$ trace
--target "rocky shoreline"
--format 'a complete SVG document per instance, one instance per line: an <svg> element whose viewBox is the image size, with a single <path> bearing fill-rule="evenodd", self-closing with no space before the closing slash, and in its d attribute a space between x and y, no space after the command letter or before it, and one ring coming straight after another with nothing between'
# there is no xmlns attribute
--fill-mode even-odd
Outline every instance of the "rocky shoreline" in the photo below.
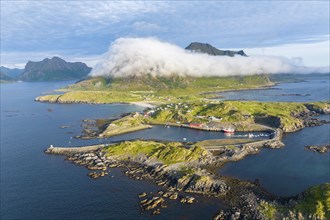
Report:
<svg viewBox="0 0 330 220"><path fill-rule="evenodd" d="M247 155L259 152L260 148L265 147L277 148L283 146L281 139L282 133L279 129L275 131L273 139L238 145L236 148L220 146L215 154L209 153L197 161L193 162L184 162L180 164L167 165L144 155L140 155L126 159L119 157L108 156L103 150L110 145L97 145L73 148L66 148L50 147L44 151L49 154L61 154L67 156L66 160L79 165L83 166L92 171L87 175L91 178L96 179L106 176L110 173L112 168L121 168L127 177L137 180L146 180L151 181L160 186L165 188L169 191L161 195L142 200L140 204L142 210L150 211L153 214L159 214L164 205L165 198L178 199L183 203L192 204L195 199L190 196L182 197L179 192L192 193L218 198L232 208L226 210L222 210L214 219L263 219L258 205L255 201L269 201L276 198L260 187L258 183L247 182L227 177L223 177L213 173L206 168L209 166L219 166L228 161L236 161L241 159ZM187 167L187 171L183 171L178 168L183 166ZM243 197L246 202L242 202Z"/></svg>
<svg viewBox="0 0 330 220"><path fill-rule="evenodd" d="M76 164L81 165L92 171L88 176L94 179L100 178L109 174L112 168L122 168L124 173L130 178L137 180L148 180L168 189L167 193L162 191L160 196L142 200L140 204L143 210L151 211L154 214L159 214L161 205L163 204L165 198L174 199L180 199L180 203L194 204L195 198L192 196L181 196L179 192L194 193L216 197L224 201L228 198L228 202L233 202L230 198L241 196L245 194L247 198L255 190L258 195L261 191L267 198L271 196L266 192L260 189L257 184L246 182L246 188L244 187L240 190L239 195L233 195L237 193L237 189L232 190L230 185L234 183L231 179L219 177L202 168L196 167L195 173L183 173L178 171L173 167L159 163L154 163L143 156L129 160L120 160L109 157L100 149L96 150L89 148L85 148L86 152L68 151L55 151L48 148L45 152L52 154L54 153L67 155L66 160L70 161ZM252 206L248 210L239 204L235 204L235 210L246 210L241 214L250 219L261 215L256 205ZM206 165L208 162L202 162L200 163ZM247 202L245 205L254 205ZM140 194L141 198L146 195ZM229 209L229 213L233 212ZM245 184L240 184L241 187Z"/></svg>
<svg viewBox="0 0 330 220"><path fill-rule="evenodd" d="M148 212L153 215L161 214L161 210L167 207L167 203L172 200L179 200L181 203L192 204L197 200L189 194L198 194L205 196L216 198L229 207L220 211L214 215L214 219L269 219L268 212L276 207L292 207L300 201L304 197L279 198L269 193L261 187L257 181L253 182L241 180L229 177L223 177L213 172L214 167L219 167L227 162L239 160L250 154L258 153L262 147L274 148L278 148L283 146L282 140L282 129L275 129L272 139L241 144L234 146L216 146L216 149L208 149L208 153L196 161L188 162L184 162L177 164L166 164L142 154L136 156L120 157L108 155L105 150L110 146L105 144L80 147L73 147L69 148L52 146L45 150L45 153L67 155L67 160L78 165L84 166L92 171L86 175L94 179L105 177L111 173L111 169L116 168L122 169L125 175L137 181L151 181L167 190L156 193L158 195L149 195L144 192L139 195L141 210ZM290 211L280 212L274 211L276 219L311 219L297 211ZM186 148L192 147L194 143L185 143ZM178 169L185 166L187 170ZM190 196L184 196L183 193L188 193ZM119 143L113 143L110 145L115 145Z"/></svg>
<svg viewBox="0 0 330 220"><path fill-rule="evenodd" d="M320 145L306 146L305 148L313 152L321 153L325 153L329 151L330 151L330 143L322 145Z"/></svg>

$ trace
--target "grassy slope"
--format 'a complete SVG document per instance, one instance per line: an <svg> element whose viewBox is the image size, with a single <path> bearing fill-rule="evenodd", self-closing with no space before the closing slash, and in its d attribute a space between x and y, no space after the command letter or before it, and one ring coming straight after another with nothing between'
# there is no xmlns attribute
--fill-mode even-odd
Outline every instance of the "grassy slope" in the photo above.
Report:
<svg viewBox="0 0 330 220"><path fill-rule="evenodd" d="M303 125L303 121L295 116L302 112L308 111L307 107L319 109L326 107L330 108L330 103L310 103L306 104L302 103L293 103L263 102L249 101L245 102L239 101L226 101L222 102L207 103L203 102L183 103L180 105L161 105L152 117L152 121L161 123L162 122L175 122L179 121L183 123L200 122L206 122L208 121L207 117L212 116L222 118L222 122L244 122L253 123L256 117L271 116L280 120L280 127L285 131L291 131L292 126L299 127ZM206 116L203 118L196 118L196 116Z"/></svg>
<svg viewBox="0 0 330 220"><path fill-rule="evenodd" d="M293 216L305 216L305 218L298 218L301 219L317 219L321 220L330 219L330 183L327 183L315 186L310 188L303 193L303 197L295 202L293 206L285 206L278 204L273 203L261 202L260 207L261 212L265 215L266 219L272 220L273 219L283 219L280 217L282 213L283 214L288 216L292 219L298 219Z"/></svg>
<svg viewBox="0 0 330 220"><path fill-rule="evenodd" d="M208 98L214 96L206 93L235 89L256 88L262 86L268 86L272 84L267 75L256 75L254 76L216 77L205 77L199 78L174 76L166 78L167 77L153 77L149 76L107 79L100 77L88 79L69 86L64 90L71 91L63 95L59 99L60 102L80 102L103 103L125 102L146 101L169 102L167 101L176 102L183 100L199 100L208 97ZM43 99L46 100L47 96Z"/></svg>
<svg viewBox="0 0 330 220"><path fill-rule="evenodd" d="M309 188L305 193L304 191L304 198L300 201L298 203L294 208L294 210L298 211L305 214L311 213L316 217L319 219L330 219L330 183L320 185Z"/></svg>
<svg viewBox="0 0 330 220"><path fill-rule="evenodd" d="M199 147L195 147L188 149L184 148L181 143L177 142L165 143L167 144L150 141L126 141L113 146L111 146L105 149L104 150L108 156L119 157L123 159L130 157L138 156L142 154L147 156L149 158L155 159L165 164L172 164L182 162L189 162L197 160L204 155L208 153L207 151Z"/></svg>
<svg viewBox="0 0 330 220"><path fill-rule="evenodd" d="M146 122L142 116L133 116L129 115L129 116L124 117L114 121L100 134L100 136L105 137L109 137L117 135L136 131L149 128L150 127Z"/></svg>
<svg viewBox="0 0 330 220"><path fill-rule="evenodd" d="M155 112L150 117L145 117L141 114L131 114L111 122L101 135L103 137L108 137L138 130L149 128L149 124L162 124L171 123L175 124L179 121L181 124L190 123L209 123L209 117L214 116L218 118L222 118L221 122L214 122L220 126L227 126L233 123L237 130L244 130L243 127L248 127L252 130L263 130L254 123L258 117L275 118L273 121L279 121L279 123L272 124L269 126L282 128L286 132L290 132L301 129L303 127L303 121L297 117L301 112L308 111L308 108L319 110L325 108L330 108L330 103L279 103L275 102L269 103L250 101L246 102L234 101L225 101L221 102L208 103L204 102L195 102L171 104L165 104L157 107Z"/></svg>

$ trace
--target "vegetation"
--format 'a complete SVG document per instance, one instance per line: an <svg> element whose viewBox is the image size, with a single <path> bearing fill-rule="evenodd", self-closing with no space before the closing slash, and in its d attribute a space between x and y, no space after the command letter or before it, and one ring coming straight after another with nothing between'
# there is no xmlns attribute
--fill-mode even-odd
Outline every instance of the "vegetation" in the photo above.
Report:
<svg viewBox="0 0 330 220"><path fill-rule="evenodd" d="M141 115L137 114L135 115L130 115L119 119L114 121L108 125L106 129L100 134L100 137L109 137L117 135L136 131L144 129L150 128L150 126L146 124L145 120Z"/></svg>
<svg viewBox="0 0 330 220"><path fill-rule="evenodd" d="M295 131L304 127L303 120L298 117L303 112L308 111L309 108L330 108L330 103L277 103L273 102L267 103L250 101L246 102L232 101L224 101L222 102L195 102L164 104L152 110L147 110L143 113L134 113L113 121L106 128L100 135L100 137L109 137L139 130L150 128L150 124L158 124L183 125L187 126L191 123L200 123L204 126L210 128L220 128L231 126L235 126L236 130L247 131L256 131L265 130L269 129L255 123L267 124L272 127L281 128L286 132ZM225 145L232 145L251 142L251 139L226 139L224 140L211 140L199 142L198 145L203 147Z"/></svg>
<svg viewBox="0 0 330 220"><path fill-rule="evenodd" d="M304 214L311 214L317 219L330 219L330 183L325 183L327 184L324 184L312 187L305 192L304 193L304 198L300 201L297 204L294 208L294 210L298 211Z"/></svg>
<svg viewBox="0 0 330 220"><path fill-rule="evenodd" d="M69 86L61 90L67 92L58 99L59 102L69 102L104 103L127 102L145 101L150 102L160 102L164 103L173 102L178 102L185 100L195 101L215 97L214 92L236 89L256 88L262 86L273 85L266 75L244 76L222 77L201 77L197 78L185 76L157 77L150 76L146 76L119 78L113 78L109 79L101 77L96 77L81 81Z"/></svg>
<svg viewBox="0 0 330 220"><path fill-rule="evenodd" d="M321 220L330 219L330 183L326 183L324 184L318 185L310 188L302 193L302 198L297 200L294 204L295 205L285 206L278 203L272 203L261 201L259 207L260 210L267 219L282 219L277 216L290 216L291 219L317 219Z"/></svg>
<svg viewBox="0 0 330 220"><path fill-rule="evenodd" d="M303 121L299 119L299 115L311 108L317 108L320 112L321 109L330 108L330 103L289 103L277 102L235 101L225 101L221 102L190 102L174 104L170 104L159 106L151 117L153 122L169 122L176 123L174 122L189 123L207 123L211 121L210 117L214 117L223 123L233 123L238 122L253 123L255 122L269 125L275 127L280 127L286 132L294 131L303 127Z"/></svg>
<svg viewBox="0 0 330 220"><path fill-rule="evenodd" d="M42 102L46 101L49 102L54 103L58 101L58 98L62 95L44 95L46 96L41 96L36 98L37 100Z"/></svg>
<svg viewBox="0 0 330 220"><path fill-rule="evenodd" d="M74 102L95 103L95 104L116 103L123 102L123 100L126 102L131 102L140 101L144 100L138 95L132 94L124 94L119 92L97 91L71 91L73 92L68 92L60 96L58 100L59 102L68 103Z"/></svg>
<svg viewBox="0 0 330 220"><path fill-rule="evenodd" d="M261 201L260 204L260 210L266 218L268 220L272 220L277 218L275 217L277 212L278 207L275 205L274 204L263 201Z"/></svg>
<svg viewBox="0 0 330 220"><path fill-rule="evenodd" d="M188 149L183 146L182 143L177 142L163 143L156 142L152 141L126 141L115 145L116 146L110 146L104 149L108 157L109 156L119 157L123 159L130 157L136 157L134 156L144 155L151 159L155 159L165 164L172 164L182 162L189 162L197 160L202 157L208 153L207 151L199 147L194 146Z"/></svg>

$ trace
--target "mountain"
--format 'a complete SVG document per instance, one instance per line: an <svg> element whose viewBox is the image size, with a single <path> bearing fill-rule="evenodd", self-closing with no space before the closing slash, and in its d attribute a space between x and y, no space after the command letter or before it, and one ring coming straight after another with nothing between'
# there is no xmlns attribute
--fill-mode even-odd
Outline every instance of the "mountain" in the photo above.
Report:
<svg viewBox="0 0 330 220"><path fill-rule="evenodd" d="M4 74L9 77L14 78L12 79L17 79L19 76L23 71L23 69L20 69L16 68L12 69L2 66L0 68L0 72Z"/></svg>
<svg viewBox="0 0 330 220"><path fill-rule="evenodd" d="M0 80L3 81L9 81L14 80L12 78L2 72L0 72Z"/></svg>
<svg viewBox="0 0 330 220"><path fill-rule="evenodd" d="M194 52L203 53L205 53L210 55L219 56L228 56L232 57L235 55L247 56L244 52L243 50L237 51L224 50L220 50L216 48L209 44L205 43L193 42L184 49L189 50Z"/></svg>
<svg viewBox="0 0 330 220"><path fill-rule="evenodd" d="M79 79L85 77L92 69L85 64L80 62L73 62L75 63L68 62L58 57L54 57L51 59L47 58L43 60L38 62L34 62L30 61L27 63L23 72L19 77L19 80L28 81L51 81L64 80Z"/></svg>

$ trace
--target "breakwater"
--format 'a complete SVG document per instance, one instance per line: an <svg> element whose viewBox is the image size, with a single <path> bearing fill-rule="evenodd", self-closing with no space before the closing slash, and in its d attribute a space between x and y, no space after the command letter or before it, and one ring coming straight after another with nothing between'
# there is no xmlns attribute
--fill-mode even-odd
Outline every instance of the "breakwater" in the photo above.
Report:
<svg viewBox="0 0 330 220"><path fill-rule="evenodd" d="M111 144L98 144L100 145L96 145L77 147L73 147L69 148L65 147L55 147L51 145L49 148L47 148L44 152L48 154L54 154L69 155L77 153L81 153L95 151L110 145Z"/></svg>
<svg viewBox="0 0 330 220"><path fill-rule="evenodd" d="M272 148L279 148L284 146L284 144L282 142L282 135L283 133L281 129L275 129L273 133L271 135L271 139L255 141L256 142L251 142L243 144L232 144L229 146L233 147L237 147L242 149L247 148L254 148L252 149L265 147ZM227 145L215 145L213 146L209 146L203 147L206 149L210 151L218 151L222 148L226 146Z"/></svg>

